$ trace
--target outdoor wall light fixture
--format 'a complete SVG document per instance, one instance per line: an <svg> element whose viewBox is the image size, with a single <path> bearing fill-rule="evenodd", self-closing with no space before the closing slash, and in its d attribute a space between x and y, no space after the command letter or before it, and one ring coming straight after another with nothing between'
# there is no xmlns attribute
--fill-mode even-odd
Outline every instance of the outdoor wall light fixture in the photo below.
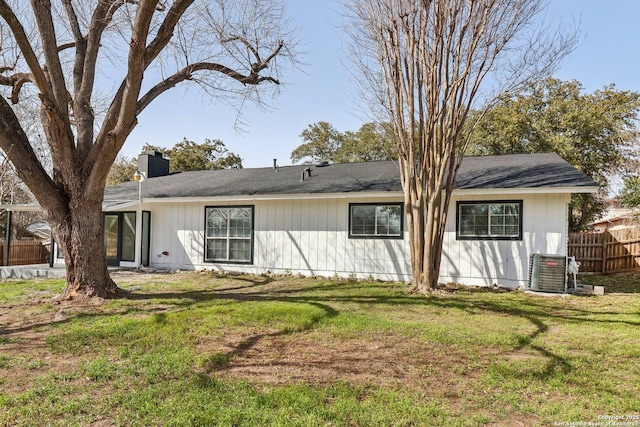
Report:
<svg viewBox="0 0 640 427"><path fill-rule="evenodd" d="M134 180L135 181L139 183L139 198L137 199L141 200L141 185L145 178L146 177L145 172L136 171L133 176Z"/></svg>

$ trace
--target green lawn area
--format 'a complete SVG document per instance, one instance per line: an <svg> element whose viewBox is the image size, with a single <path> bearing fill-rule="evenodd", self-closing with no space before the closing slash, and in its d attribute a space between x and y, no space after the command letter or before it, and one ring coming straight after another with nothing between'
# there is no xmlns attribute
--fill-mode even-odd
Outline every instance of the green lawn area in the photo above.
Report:
<svg viewBox="0 0 640 427"><path fill-rule="evenodd" d="M283 277L226 276L201 273L158 274L116 273L117 282L132 293L129 298L88 305L57 304L51 298L64 288L61 280L0 281L0 425L47 425L286 426L542 426L573 422L602 422L605 417L631 417L640 415L640 296L631 285L620 288L627 293L609 293L603 296L541 296L522 293L472 289L440 291L428 297L408 294L406 284ZM593 278L589 282L606 281L608 293L615 289L615 277Z"/></svg>

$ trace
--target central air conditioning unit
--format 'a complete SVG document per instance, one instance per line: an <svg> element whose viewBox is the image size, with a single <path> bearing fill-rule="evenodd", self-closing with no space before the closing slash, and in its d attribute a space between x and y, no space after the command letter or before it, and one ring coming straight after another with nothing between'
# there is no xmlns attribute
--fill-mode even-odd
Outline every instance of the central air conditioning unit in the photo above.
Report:
<svg viewBox="0 0 640 427"><path fill-rule="evenodd" d="M566 256L539 254L537 253L530 256L529 275L528 289L535 291L542 292L563 293L567 291L566 272Z"/></svg>

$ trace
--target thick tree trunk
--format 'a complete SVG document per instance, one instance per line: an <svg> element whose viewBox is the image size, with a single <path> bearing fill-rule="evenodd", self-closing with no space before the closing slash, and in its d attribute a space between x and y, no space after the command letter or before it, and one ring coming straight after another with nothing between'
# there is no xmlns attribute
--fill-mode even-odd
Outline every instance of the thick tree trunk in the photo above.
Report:
<svg viewBox="0 0 640 427"><path fill-rule="evenodd" d="M437 285L438 272L433 270L430 243L427 239L428 229L424 226L428 225L428 210L421 193L421 190L410 184L404 191L407 220L407 227L409 234L409 240L411 259L413 288L422 293L429 293Z"/></svg>
<svg viewBox="0 0 640 427"><path fill-rule="evenodd" d="M413 205L409 205L408 208L407 223L409 234L410 253L411 257L412 275L412 282L415 289L423 292L424 286L424 277L425 267L423 263L425 246L424 243L424 229L420 224L424 222L424 218L419 211L420 210L419 206Z"/></svg>
<svg viewBox="0 0 640 427"><path fill-rule="evenodd" d="M412 268L412 282L414 289L422 293L427 294L436 289L439 279L439 274L441 262L444 227L441 222L447 219L442 213L443 205L443 199L440 191L434 199L429 201L423 190L414 183L408 182L403 188L407 219L407 227L409 234L409 240Z"/></svg>
<svg viewBox="0 0 640 427"><path fill-rule="evenodd" d="M425 203L425 220L424 243L423 264L424 272L422 281L418 289L425 294L435 289L438 283L439 271L439 258L441 254L436 244L438 238L439 214L439 206L435 203Z"/></svg>
<svg viewBox="0 0 640 427"><path fill-rule="evenodd" d="M119 290L114 281L110 278L107 268L103 232L103 216L100 201L85 199L68 203L69 210L65 212L47 210L49 220L52 224L56 240L64 256L67 274L67 286L63 294L62 299L82 300L96 297L101 298L108 298L117 295Z"/></svg>
<svg viewBox="0 0 640 427"><path fill-rule="evenodd" d="M447 195L443 200L442 191L438 191L437 195L433 201L427 205L426 233L427 245L429 250L425 252L425 263L429 264L428 272L428 276L425 281L429 284L428 290L432 290L436 288L439 282L439 275L443 253L443 243L448 210L450 197Z"/></svg>

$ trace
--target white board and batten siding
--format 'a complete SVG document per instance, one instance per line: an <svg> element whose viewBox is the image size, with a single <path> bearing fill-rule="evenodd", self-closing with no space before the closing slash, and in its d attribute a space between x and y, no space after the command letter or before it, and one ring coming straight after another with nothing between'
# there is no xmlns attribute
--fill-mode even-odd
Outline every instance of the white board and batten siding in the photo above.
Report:
<svg viewBox="0 0 640 427"><path fill-rule="evenodd" d="M262 200L203 201L185 202L178 201L145 203L144 208L151 211L150 267L164 269L212 269L260 274L268 272L324 276L371 278L382 280L409 281L411 277L410 252L406 230L403 239L349 239L349 202L368 203L402 202L401 195L367 198L360 195L357 199L341 198L301 198ZM566 254L567 210L569 194L534 194L471 195L454 196L451 202L441 270L440 280L476 285L492 285L519 286L527 281L529 255L534 252L560 254ZM205 206L254 206L253 264L204 263L204 242ZM523 239L519 241L482 241L456 240L456 200L523 200Z"/></svg>
<svg viewBox="0 0 640 427"><path fill-rule="evenodd" d="M530 253L541 253L566 255L568 224L568 206L571 194L563 193L550 194L532 193L530 194L501 194L497 196L493 194L453 196L449 211L445 237L443 244L443 254L440 272L440 281L462 283L469 285L484 286L500 285L512 287L524 286L528 279L528 268ZM456 240L456 201L495 201L522 201L522 240Z"/></svg>
<svg viewBox="0 0 640 427"><path fill-rule="evenodd" d="M259 274L269 272L311 275L367 278L371 277L383 280L408 281L411 274L409 250L406 237L402 239L348 239L348 212L349 200L344 199L304 199L179 203L145 203L145 209L151 211L150 267L164 269L209 269L244 272ZM253 264L210 263L204 261L204 246L205 206L244 206L254 206L254 227ZM365 201L373 203L400 202L400 197L388 199L372 198Z"/></svg>

